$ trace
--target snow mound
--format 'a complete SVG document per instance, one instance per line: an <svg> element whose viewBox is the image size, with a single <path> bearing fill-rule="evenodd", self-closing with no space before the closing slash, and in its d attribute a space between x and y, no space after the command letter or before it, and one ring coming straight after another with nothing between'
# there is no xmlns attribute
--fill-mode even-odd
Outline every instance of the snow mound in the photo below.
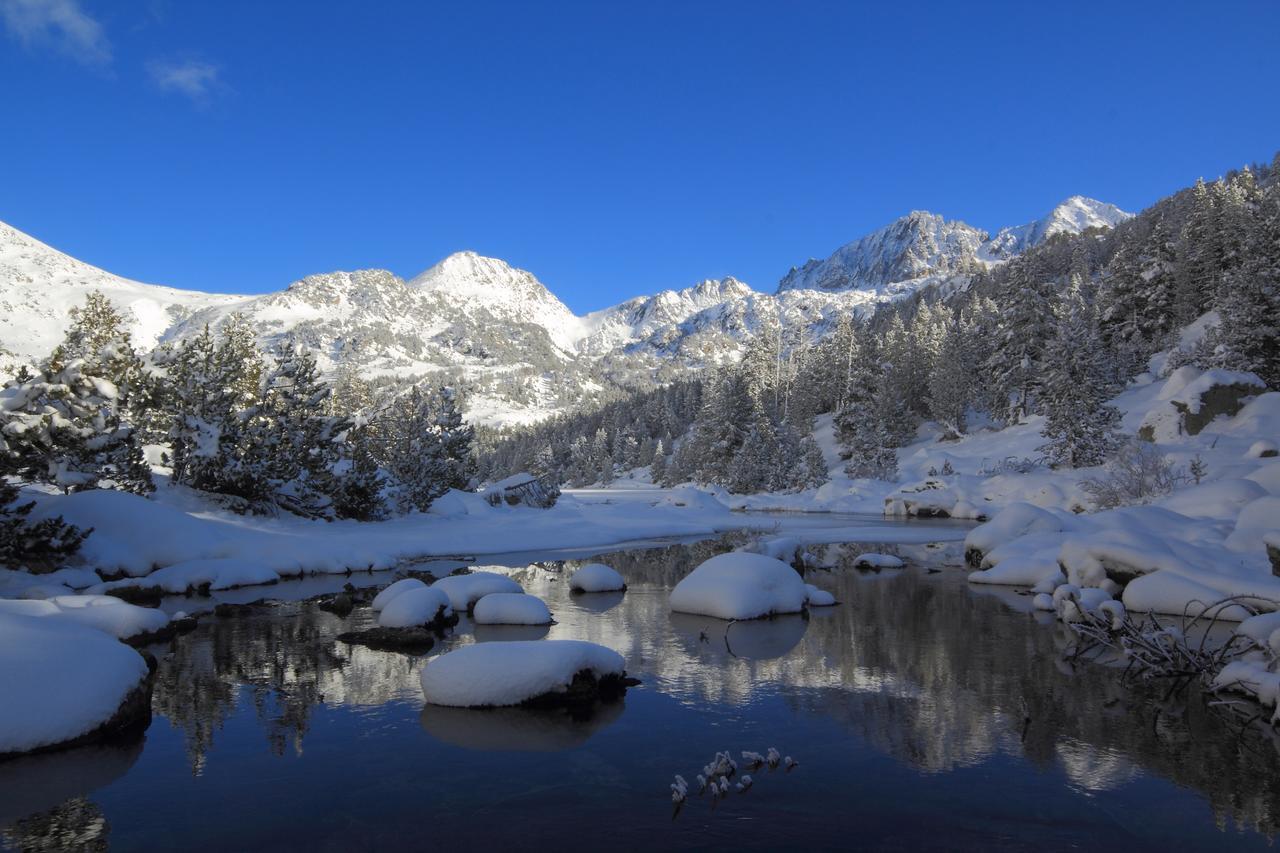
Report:
<svg viewBox="0 0 1280 853"><path fill-rule="evenodd" d="M624 675L624 658L614 650L592 643L570 639L482 643L455 649L427 663L420 674L424 698L429 704L459 707L495 707L517 705L550 693L564 693L577 673L587 670L597 678Z"/></svg>
<svg viewBox="0 0 1280 853"><path fill-rule="evenodd" d="M68 741L87 734L113 718L130 692L141 686L148 676L148 666L138 653L97 629L60 620L0 613L0 682L3 686L4 701L0 703L0 754L27 751Z"/></svg>
<svg viewBox="0 0 1280 853"><path fill-rule="evenodd" d="M1246 452L1246 458L1270 458L1280 455L1280 448L1275 441L1265 439L1261 439L1253 443Z"/></svg>
<svg viewBox="0 0 1280 853"><path fill-rule="evenodd" d="M140 607L111 596L101 595L60 595L40 600L12 600L0 599L0 613L30 617L47 618L61 622L74 623L95 629L116 639L126 639L160 630L169 624L168 614L156 609Z"/></svg>
<svg viewBox="0 0 1280 853"><path fill-rule="evenodd" d="M426 587L424 582L415 578L406 578L392 583L376 595L371 604L372 610L380 612L394 599L400 595L411 590Z"/></svg>
<svg viewBox="0 0 1280 853"><path fill-rule="evenodd" d="M675 586L670 595L671 610L728 619L751 619L785 613L802 612L806 599L805 585L799 574L789 565L771 557L743 552L734 552L714 557L702 563Z"/></svg>
<svg viewBox="0 0 1280 853"><path fill-rule="evenodd" d="M589 563L579 568L570 579L570 590L585 593L619 591L626 589L626 583L620 574L608 566L598 563Z"/></svg>
<svg viewBox="0 0 1280 853"><path fill-rule="evenodd" d="M547 625L553 620L546 604L535 596L522 593L493 593L482 597L474 606L473 619L479 625Z"/></svg>
<svg viewBox="0 0 1280 853"><path fill-rule="evenodd" d="M403 588L400 593L384 604L378 617L378 626L386 628L405 628L425 625L433 621L440 615L447 617L453 614L449 598L445 592L434 587L421 584L417 587Z"/></svg>
<svg viewBox="0 0 1280 853"><path fill-rule="evenodd" d="M654 505L661 507L676 507L721 513L728 509L727 505L719 500L714 496L700 489L690 486L677 486L671 490Z"/></svg>
<svg viewBox="0 0 1280 853"><path fill-rule="evenodd" d="M473 572L466 574L449 576L436 582L432 587L442 591L447 595L454 610L459 611L467 611L486 595L497 593L520 593L524 591L517 582L506 576L490 572Z"/></svg>
<svg viewBox="0 0 1280 853"><path fill-rule="evenodd" d="M814 585L810 584L805 584L806 596L806 601L808 605L816 607L831 606L835 605L837 602L833 594Z"/></svg>

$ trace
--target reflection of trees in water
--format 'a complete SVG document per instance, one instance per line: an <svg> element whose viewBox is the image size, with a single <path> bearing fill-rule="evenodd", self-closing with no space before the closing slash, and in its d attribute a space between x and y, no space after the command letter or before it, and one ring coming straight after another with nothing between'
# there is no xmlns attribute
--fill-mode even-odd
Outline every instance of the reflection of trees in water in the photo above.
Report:
<svg viewBox="0 0 1280 853"><path fill-rule="evenodd" d="M0 832L0 841L8 848L25 851L105 851L109 849L109 823L99 807L94 803L80 796L66 801L55 807L20 819Z"/></svg>
<svg viewBox="0 0 1280 853"><path fill-rule="evenodd" d="M263 726L272 752L280 756L289 745L300 752L314 706L325 701L355 704L361 694L372 694L374 705L394 697L398 691L386 685L400 683L412 657L351 649L333 639L344 628L340 620L309 605L283 605L244 617L206 620L196 631L177 640L171 653L161 658L152 708L183 730L193 770L199 774L216 732L233 713L245 690Z"/></svg>
<svg viewBox="0 0 1280 853"><path fill-rule="evenodd" d="M1010 611L994 599L971 595L909 573L898 578L853 584L849 604L827 619L815 620L798 654L811 654L814 645L838 653L830 662L840 668L846 683L868 671L915 689L869 695L843 690L806 691L790 697L794 705L836 718L867 741L921 769L934 771L977 762L996 751L1020 754L1041 767L1060 765L1076 785L1095 792L1117 787L1133 777L1135 764L1178 785L1203 791L1219 819L1230 818L1270 833L1280 818L1280 765L1275 747L1256 738L1239 740L1201 695L1162 697L1169 685L1125 686L1118 671L1095 665L1065 666L1061 654L1073 641L1065 625L1029 626L1028 616Z"/></svg>

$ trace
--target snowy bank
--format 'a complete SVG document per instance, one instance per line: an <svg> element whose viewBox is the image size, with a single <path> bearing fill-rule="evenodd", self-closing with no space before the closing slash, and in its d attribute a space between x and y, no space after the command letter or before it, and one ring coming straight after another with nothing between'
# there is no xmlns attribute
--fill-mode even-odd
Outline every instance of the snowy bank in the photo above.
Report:
<svg viewBox="0 0 1280 853"><path fill-rule="evenodd" d="M541 700L569 699L572 685L586 682L621 681L625 673L625 660L617 652L593 643L570 639L485 643L458 648L428 662L421 672L421 682L424 696L428 704L471 708L511 706Z"/></svg>
<svg viewBox="0 0 1280 853"><path fill-rule="evenodd" d="M0 756L78 743L150 719L149 669L141 655L98 629L60 619L0 613L0 676L4 697L0 705Z"/></svg>
<svg viewBox="0 0 1280 853"><path fill-rule="evenodd" d="M60 595L45 599L19 600L0 599L0 615L13 615L67 622L94 628L120 641L146 637L164 630L170 624L169 616L160 610L140 607L111 596L101 595Z"/></svg>
<svg viewBox="0 0 1280 853"><path fill-rule="evenodd" d="M807 593L802 577L789 565L772 557L744 552L733 552L714 557L702 563L676 585L670 596L670 606L673 611L705 615L725 619L753 619L779 614L800 612L806 603Z"/></svg>

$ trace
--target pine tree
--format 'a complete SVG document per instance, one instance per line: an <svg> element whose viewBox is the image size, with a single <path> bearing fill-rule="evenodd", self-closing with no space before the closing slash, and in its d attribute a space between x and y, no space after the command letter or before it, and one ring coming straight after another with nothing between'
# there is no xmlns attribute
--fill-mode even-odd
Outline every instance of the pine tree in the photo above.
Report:
<svg viewBox="0 0 1280 853"><path fill-rule="evenodd" d="M1120 416L1119 411L1106 403L1114 388L1109 385L1105 350L1092 311L1083 298L1079 279L1074 277L1056 309L1057 330L1046 351L1045 379L1042 400L1047 414L1043 434L1050 441L1040 448L1055 466L1086 467L1101 464L1116 446L1116 432Z"/></svg>
<svg viewBox="0 0 1280 853"><path fill-rule="evenodd" d="M1223 276L1214 302L1222 321L1212 338L1217 347L1212 362L1217 366L1254 372L1274 389L1280 389L1280 289L1280 184L1273 183L1259 213L1257 223L1248 233L1243 264Z"/></svg>
<svg viewBox="0 0 1280 853"><path fill-rule="evenodd" d="M667 460L663 442L659 439L655 447L650 464L651 483L660 483L664 480L667 464Z"/></svg>
<svg viewBox="0 0 1280 853"><path fill-rule="evenodd" d="M956 437L965 432L966 413L974 397L975 365L966 330L957 316L953 316L943 332L929 380L927 401L930 416L945 427L949 437Z"/></svg>
<svg viewBox="0 0 1280 853"><path fill-rule="evenodd" d="M448 488L464 490L471 486L476 474L476 463L472 450L475 433L474 428L463 419L454 388L442 387L436 391L432 401L435 412L433 430L437 438L443 471L443 484Z"/></svg>
<svg viewBox="0 0 1280 853"><path fill-rule="evenodd" d="M35 572L57 569L60 563L76 553L85 539L92 533L92 529L82 529L66 523L61 516L34 521L28 519L35 506L35 502L19 503L19 489L6 479L7 459L0 457L0 565L13 568L24 567Z"/></svg>

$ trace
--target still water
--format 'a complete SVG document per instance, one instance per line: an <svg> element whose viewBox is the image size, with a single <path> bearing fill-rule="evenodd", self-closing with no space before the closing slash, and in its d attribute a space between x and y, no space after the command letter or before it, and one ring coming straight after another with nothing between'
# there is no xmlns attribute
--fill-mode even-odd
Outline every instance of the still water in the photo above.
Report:
<svg viewBox="0 0 1280 853"><path fill-rule="evenodd" d="M546 629L475 627L465 618L431 656L463 643L546 637L592 640L620 651L642 684L585 720L547 711L423 708L417 677L423 658L349 647L333 637L373 621L367 609L342 619L303 601L286 601L237 618L205 618L195 631L153 651L160 660L151 727L139 743L78 750L0 764L0 845L18 849L349 850L510 848L617 849L751 848L1236 850L1266 847L1280 813L1280 752L1256 734L1239 735L1200 696L1163 696L1164 687L1125 688L1114 669L1065 663L1066 629L1029 611L1026 598L1007 591L969 588L960 568L928 569L955 557L954 547L901 547L912 567L870 575L849 566L856 546L814 547L833 570L810 575L843 603L802 616L733 624L668 612L667 592L692 566L732 544L711 540L612 553L605 559L629 580L626 594L570 596L566 576L584 560L508 558L509 573L549 604L558 623ZM801 762L792 772L760 770L750 791L717 801L695 794L674 814L668 786L677 772L691 782L717 750L765 752L771 746ZM243 598L295 598L340 586L345 577L237 593ZM391 578L374 575L355 581L384 584Z"/></svg>

